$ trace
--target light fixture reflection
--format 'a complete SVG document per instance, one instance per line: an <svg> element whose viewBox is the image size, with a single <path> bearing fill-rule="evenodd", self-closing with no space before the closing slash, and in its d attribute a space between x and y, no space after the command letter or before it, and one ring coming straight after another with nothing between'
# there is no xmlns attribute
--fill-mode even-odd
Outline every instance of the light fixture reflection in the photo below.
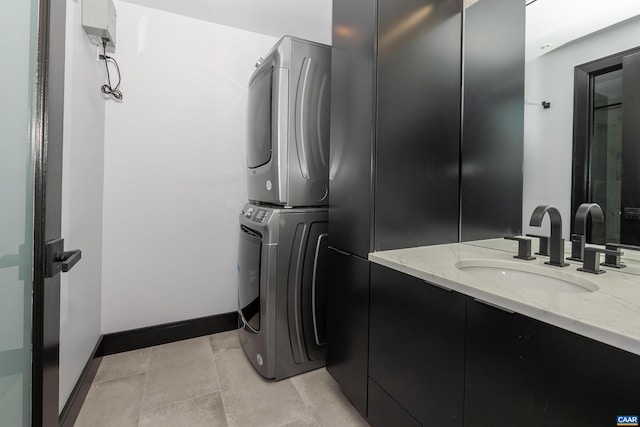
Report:
<svg viewBox="0 0 640 427"><path fill-rule="evenodd" d="M353 29L347 26L343 25L336 25L334 28L334 32L338 35L344 38L353 38L354 34L355 33Z"/></svg>
<svg viewBox="0 0 640 427"><path fill-rule="evenodd" d="M384 49L394 44L402 37L417 27L429 16L433 9L433 4L429 4L419 9L401 21L382 36L379 42L379 48Z"/></svg>

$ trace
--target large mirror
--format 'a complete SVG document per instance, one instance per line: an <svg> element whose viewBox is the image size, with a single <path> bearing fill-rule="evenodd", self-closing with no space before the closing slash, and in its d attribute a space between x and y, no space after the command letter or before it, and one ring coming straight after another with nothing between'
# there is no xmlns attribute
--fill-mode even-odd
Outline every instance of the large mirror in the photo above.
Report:
<svg viewBox="0 0 640 427"><path fill-rule="evenodd" d="M635 189L640 189L640 142L634 134L639 136L640 104L640 55L633 56L635 50L640 53L640 0L528 0L526 8L525 99L523 187L523 233L540 232L528 226L530 213L538 204L553 204L559 207L565 223L564 236L568 240L577 205L584 202L598 203L604 211L605 222L593 222L587 237L589 243L623 243L640 246L640 193Z"/></svg>
<svg viewBox="0 0 640 427"><path fill-rule="evenodd" d="M559 207L564 223L563 234L568 243L573 228L576 209L583 202L597 203L603 208L604 222L590 222L586 241L590 244L621 243L640 247L640 0L526 0L525 88L522 234L549 234L547 219L542 229L528 226L531 214L539 204L551 204ZM640 274L640 252L625 249L625 258L631 261L623 272ZM516 250L513 242L496 241L481 244L495 249Z"/></svg>

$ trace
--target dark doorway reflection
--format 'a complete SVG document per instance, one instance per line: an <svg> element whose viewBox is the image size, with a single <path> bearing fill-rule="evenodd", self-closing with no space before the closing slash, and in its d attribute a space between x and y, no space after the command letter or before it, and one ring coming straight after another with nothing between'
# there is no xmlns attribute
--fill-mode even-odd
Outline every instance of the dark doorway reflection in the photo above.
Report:
<svg viewBox="0 0 640 427"><path fill-rule="evenodd" d="M598 75L593 78L593 88L592 131L590 145L590 199L601 206L605 215L605 222L592 224L592 241L602 243L620 241L621 193L622 173L622 109L623 77L621 69Z"/></svg>

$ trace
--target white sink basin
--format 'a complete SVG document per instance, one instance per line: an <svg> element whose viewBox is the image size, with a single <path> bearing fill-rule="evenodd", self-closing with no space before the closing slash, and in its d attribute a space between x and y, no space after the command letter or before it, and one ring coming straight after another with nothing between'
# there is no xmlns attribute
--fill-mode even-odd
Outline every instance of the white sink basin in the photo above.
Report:
<svg viewBox="0 0 640 427"><path fill-rule="evenodd" d="M492 260L465 260L457 263L456 268L472 276L506 286L511 286L527 290L557 293L575 293L594 292L599 289L597 285L588 280L568 274L557 267L549 267L512 261Z"/></svg>

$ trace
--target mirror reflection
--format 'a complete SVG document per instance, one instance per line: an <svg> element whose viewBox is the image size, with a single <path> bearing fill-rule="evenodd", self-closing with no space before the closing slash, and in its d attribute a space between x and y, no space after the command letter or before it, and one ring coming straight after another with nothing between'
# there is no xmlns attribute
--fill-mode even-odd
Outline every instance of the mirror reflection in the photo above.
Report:
<svg viewBox="0 0 640 427"><path fill-rule="evenodd" d="M552 204L559 208L564 222L563 233L569 249L576 211L581 204L587 202L600 204L604 214L604 222L589 221L586 238L588 244L620 243L640 247L640 146L636 137L640 132L640 2L636 0L527 0L526 13L525 96L523 182L523 234L549 234L547 220L542 229L529 226L529 218L537 205ZM631 261L623 272L640 274L640 252L626 248L624 258ZM514 242L493 242L493 247L515 249Z"/></svg>
<svg viewBox="0 0 640 427"><path fill-rule="evenodd" d="M586 242L603 244L611 242L640 245L640 236L634 227L624 226L633 221L633 211L624 214L626 208L640 207L640 200L634 200L633 188L640 186L633 174L624 172L632 165L623 164L623 159L636 151L630 142L625 143L623 136L632 132L632 119L628 125L623 119L624 94L634 95L632 72L623 72L623 62L640 44L640 2L621 0L610 2L590 0L530 0L526 8L525 120L524 151L523 233L535 232L528 225L530 214L538 204L553 204L559 207L565 222L565 239L570 240L570 230L577 207L584 202L598 203L604 211L605 221L601 223L593 222ZM544 101L548 108L541 106Z"/></svg>

